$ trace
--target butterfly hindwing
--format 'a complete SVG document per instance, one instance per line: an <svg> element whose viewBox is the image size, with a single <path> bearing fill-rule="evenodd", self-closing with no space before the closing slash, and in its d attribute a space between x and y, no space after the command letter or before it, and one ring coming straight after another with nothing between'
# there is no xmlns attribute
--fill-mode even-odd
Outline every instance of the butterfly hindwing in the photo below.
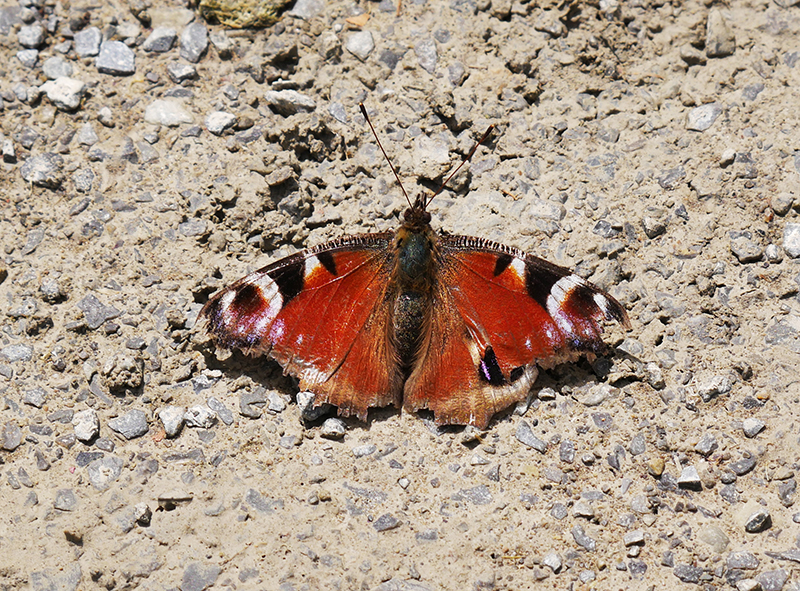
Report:
<svg viewBox="0 0 800 591"><path fill-rule="evenodd" d="M316 392L316 405L327 402L338 406L342 414L354 414L364 419L370 406L399 405L403 379L391 338L391 277L395 253L389 248L394 234L384 233L347 237L296 254L254 272L212 297L200 314L209 320L209 329L219 344L227 348L238 348L249 354L268 354L281 364L286 372L300 378L300 388Z"/></svg>
<svg viewBox="0 0 800 591"><path fill-rule="evenodd" d="M597 353L603 350L600 321L605 318L628 324L626 313L616 300L566 269L519 251L477 238L461 236L440 236L439 241L439 272L434 288L433 309L447 312L432 314L415 367L405 386L404 404L409 410L432 409L438 423L473 424L483 429L495 413L524 398L538 375L537 364L546 367L574 359L583 353Z"/></svg>

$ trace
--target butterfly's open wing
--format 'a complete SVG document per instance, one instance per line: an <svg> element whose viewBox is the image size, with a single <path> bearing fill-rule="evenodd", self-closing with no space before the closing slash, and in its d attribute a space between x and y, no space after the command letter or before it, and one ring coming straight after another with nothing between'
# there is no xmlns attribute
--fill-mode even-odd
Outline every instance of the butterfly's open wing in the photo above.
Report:
<svg viewBox="0 0 800 591"><path fill-rule="evenodd" d="M251 274L213 296L200 313L209 321L209 330L219 344L227 348L238 348L251 355L268 354L281 364L286 372L300 378L300 388L318 394L314 404L330 403L338 406L341 414L353 414L365 420L369 406L400 405L403 377L391 335L393 305L385 305L391 289L390 277L395 255L390 248L393 233L380 233L346 237L290 256Z"/></svg>
<svg viewBox="0 0 800 591"><path fill-rule="evenodd" d="M627 314L620 304L610 296L566 269L519 251L477 238L461 236L444 236L439 239L439 271L433 297L433 312L411 375L405 384L404 405L407 410L430 409L439 424L472 424L484 429L493 415L525 397L538 374L537 365L547 368L585 354L603 351L600 321L613 318L628 327Z"/></svg>

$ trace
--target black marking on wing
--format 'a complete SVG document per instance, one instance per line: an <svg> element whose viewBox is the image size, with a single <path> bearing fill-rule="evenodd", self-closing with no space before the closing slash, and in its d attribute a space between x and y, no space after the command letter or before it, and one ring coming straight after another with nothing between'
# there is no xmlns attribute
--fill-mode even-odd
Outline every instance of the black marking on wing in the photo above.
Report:
<svg viewBox="0 0 800 591"><path fill-rule="evenodd" d="M525 366L520 366L513 369L510 373L509 379L510 383L514 383L524 375L525 371Z"/></svg>
<svg viewBox="0 0 800 591"><path fill-rule="evenodd" d="M498 255L496 260L494 272L494 276L496 277L503 273L513 261L513 258L510 254L504 253Z"/></svg>
<svg viewBox="0 0 800 591"><path fill-rule="evenodd" d="M305 259L299 258L298 261L288 264L269 273L270 277L276 282L280 293L283 299L281 303L285 306L302 291L304 284L304 265L300 262Z"/></svg>
<svg viewBox="0 0 800 591"><path fill-rule="evenodd" d="M319 261L329 274L333 276L337 276L337 271L335 261L333 256L330 251L323 251L316 255Z"/></svg>
<svg viewBox="0 0 800 591"><path fill-rule="evenodd" d="M505 385L506 381L498 362L492 347L490 346L486 348L486 349L479 368L479 375L481 379L495 386L500 386Z"/></svg>
<svg viewBox="0 0 800 591"><path fill-rule="evenodd" d="M533 256L528 256L525 261L525 284L528 295L538 303L543 309L548 310L547 301L552 291L553 286L562 278L571 274L569 270Z"/></svg>

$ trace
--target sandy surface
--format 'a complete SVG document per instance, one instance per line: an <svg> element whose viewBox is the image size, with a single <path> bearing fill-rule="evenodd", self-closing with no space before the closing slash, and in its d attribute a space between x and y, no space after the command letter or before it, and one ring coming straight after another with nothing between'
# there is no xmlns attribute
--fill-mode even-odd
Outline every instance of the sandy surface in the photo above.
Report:
<svg viewBox="0 0 800 591"><path fill-rule="evenodd" d="M306 2L268 30L236 32L209 26L212 42L180 85L181 41L191 15L177 3L149 9L151 28L136 20L127 3L49 4L40 10L8 6L0 14L1 211L0 228L0 588L5 589L466 589L800 589L800 517L795 490L800 461L800 304L798 300L800 125L800 6L782 2L553 4L468 0L391 3ZM409 193L435 186L491 123L499 130L431 208L436 229L487 237L572 267L619 298L630 313L633 329L608 328L611 357L546 371L534 388L531 406L497 416L485 432L435 428L428 418L385 409L372 412L368 424L348 419L343 439L323 438L321 421L305 422L294 399L297 390L274 363L216 351L194 319L210 293L248 272L297 250L346 234L395 228L405 202L357 109L364 100ZM130 76L99 72L93 56L79 57L72 35L92 28L131 47L135 63ZM43 74L71 66L79 106L69 111ZM180 39L166 52L148 52L145 41L155 26L173 27ZM168 438L161 419L166 410L195 421ZM288 107L272 106L269 91L297 90ZM367 10L372 14L361 27L345 21ZM32 38L40 54L19 53Z"/></svg>

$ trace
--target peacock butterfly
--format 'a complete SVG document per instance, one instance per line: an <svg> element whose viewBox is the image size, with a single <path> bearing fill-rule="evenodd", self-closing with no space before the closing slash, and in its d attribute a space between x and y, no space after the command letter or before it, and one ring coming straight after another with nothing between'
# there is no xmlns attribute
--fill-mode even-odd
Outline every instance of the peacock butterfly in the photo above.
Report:
<svg viewBox="0 0 800 591"><path fill-rule="evenodd" d="M608 318L630 327L626 311L613 297L565 268L516 249L476 237L439 234L433 231L427 207L439 191L430 196L418 196L405 212L398 231L347 236L291 255L248 275L212 296L200 312L214 340L221 346L250 354L271 356L290 374L299 378L300 388L315 393L315 405L334 404L340 414L366 420L368 408L392 405L411 411L430 409L437 424L471 424L483 430L494 415L526 397L538 374L537 370L603 351L601 320ZM360 110L371 127L364 105Z"/></svg>

